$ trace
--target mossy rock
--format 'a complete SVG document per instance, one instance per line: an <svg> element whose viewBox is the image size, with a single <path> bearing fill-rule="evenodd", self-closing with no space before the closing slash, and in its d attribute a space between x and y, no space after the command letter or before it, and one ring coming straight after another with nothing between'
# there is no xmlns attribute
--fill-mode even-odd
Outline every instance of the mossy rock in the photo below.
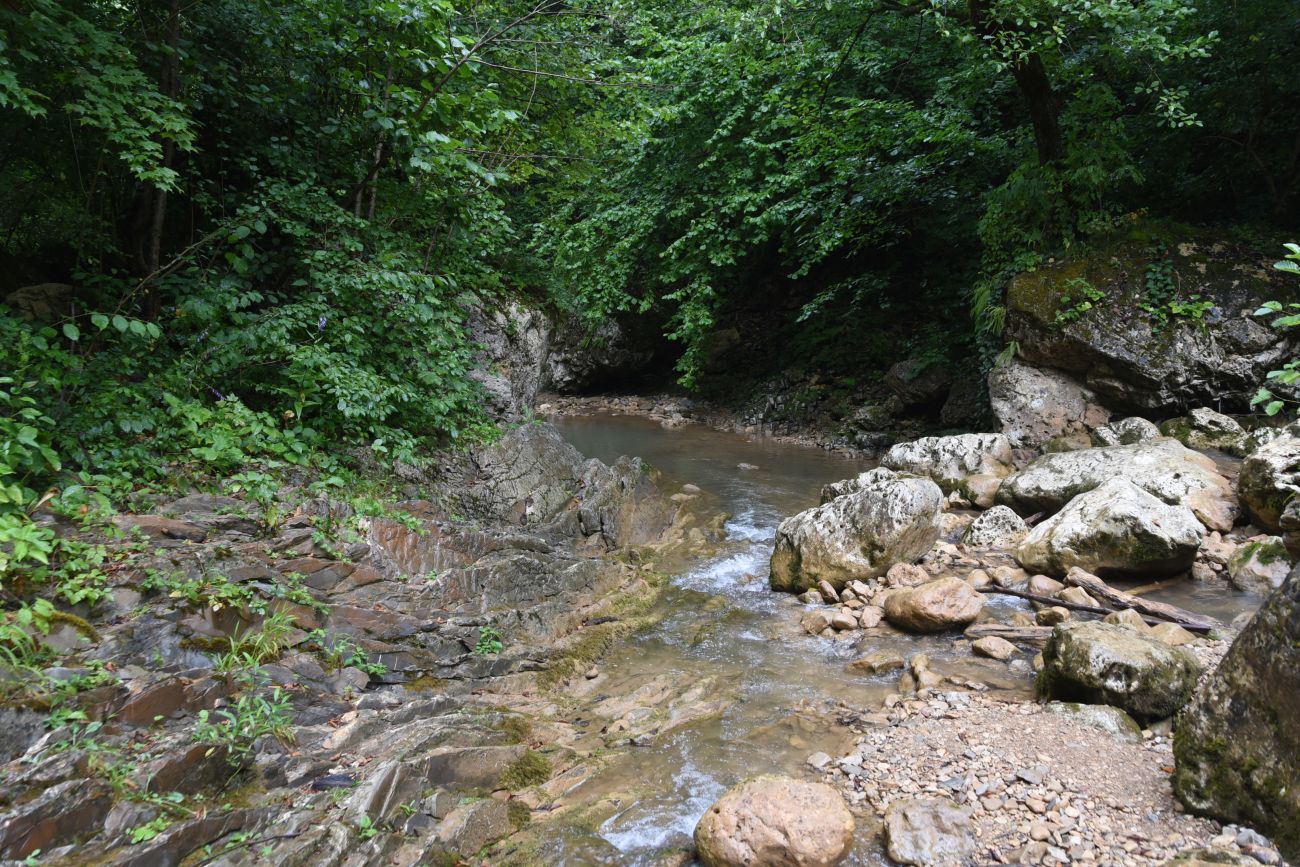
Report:
<svg viewBox="0 0 1300 867"><path fill-rule="evenodd" d="M1007 338L1017 342L1024 362L1074 373L1114 409L1170 412L1223 403L1246 410L1249 398L1268 371L1279 367L1295 353L1293 338L1282 338L1250 314L1263 300L1293 300L1297 287L1272 268L1282 244L1262 249L1219 232L1174 224L1149 224L1064 260L1016 276L1007 286ZM1204 303L1200 309L1175 310L1171 303L1190 303L1195 297ZM1077 297L1086 292L1090 300L1087 311L1076 310ZM1168 288L1153 290L1152 282Z"/></svg>
<svg viewBox="0 0 1300 867"><path fill-rule="evenodd" d="M1192 811L1228 822L1249 824L1270 836L1285 858L1293 862L1300 860L1300 570L1293 570L1241 633L1218 668L1197 691L1194 699L1178 717L1174 740L1175 770L1172 780L1176 796Z"/></svg>

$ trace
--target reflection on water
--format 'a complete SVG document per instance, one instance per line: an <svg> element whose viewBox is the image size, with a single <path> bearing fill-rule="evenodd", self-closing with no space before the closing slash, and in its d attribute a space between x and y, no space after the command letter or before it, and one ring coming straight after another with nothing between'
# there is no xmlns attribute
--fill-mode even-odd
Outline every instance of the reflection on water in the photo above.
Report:
<svg viewBox="0 0 1300 867"><path fill-rule="evenodd" d="M810 448L711 430L694 424L671 432L648 420L632 417L590 416L557 419L558 429L583 453L609 462L624 454L641 457L664 474L666 489L686 482L699 486L730 514L727 544L718 555L678 575L664 595L659 625L614 650L601 663L601 693L666 695L661 711L669 721L678 711L663 684L668 680L697 686L701 699L723 709L632 748L607 769L565 795L568 804L614 798L612 813L591 832L562 829L551 842L550 861L567 865L652 865L663 851L688 845L697 819L725 789L747 777L767 772L801 775L806 757L817 750L840 756L852 742L851 733L839 723L832 704L843 700L860 707L876 707L895 687L896 673L873 678L846 672L845 662L879 648L928 653L936 670L983 681L994 689L1028 695L1029 680L1010 674L1005 664L972 657L964 645L954 648L953 637L858 636L831 641L805 635L798 625L799 604L790 596L768 592L767 563L780 519L815 504L822 484L847 478L867 467L863 462ZM1205 590L1205 598L1188 598L1197 588L1160 591L1169 601L1230 618L1242 608L1240 598L1225 601L1222 585ZM850 864L884 864L868 833L861 833ZM988 600L1000 619L1024 603L996 595Z"/></svg>

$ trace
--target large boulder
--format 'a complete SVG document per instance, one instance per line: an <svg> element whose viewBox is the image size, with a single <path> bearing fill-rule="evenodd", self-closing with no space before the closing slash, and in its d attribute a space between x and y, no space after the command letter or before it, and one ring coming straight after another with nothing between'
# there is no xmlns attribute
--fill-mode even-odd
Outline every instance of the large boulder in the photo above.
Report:
<svg viewBox="0 0 1300 867"><path fill-rule="evenodd" d="M897 589L889 592L884 604L884 616L893 626L913 632L930 633L969 624L979 616L986 599L967 582L955 577L946 577L917 586Z"/></svg>
<svg viewBox="0 0 1300 867"><path fill-rule="evenodd" d="M1229 580L1236 589L1266 595L1280 586L1291 570L1291 558L1281 537L1273 536L1261 536L1250 539L1230 556L1227 565Z"/></svg>
<svg viewBox="0 0 1300 867"><path fill-rule="evenodd" d="M543 369L547 356L550 328L548 320L540 311L510 301L496 309L477 308L471 311L467 324L471 342L478 345L477 365L469 376L482 386L489 408L494 416L508 422L518 422L526 419L530 414L542 381Z"/></svg>
<svg viewBox="0 0 1300 867"><path fill-rule="evenodd" d="M1099 575L1134 573L1145 575L1168 575L1184 571L1193 564L1205 531L1193 513L1184 506L1166 504L1125 478L1113 478L1072 500L1054 516L1035 527L1016 549L1015 559L1027 571L1061 576L1074 566Z"/></svg>
<svg viewBox="0 0 1300 867"><path fill-rule="evenodd" d="M1172 782L1177 796L1190 810L1230 822L1247 823L1270 835L1282 854L1293 863L1300 863L1300 569L1296 569L1247 624L1213 674L1198 687L1192 700L1178 718L1174 743L1175 770Z"/></svg>
<svg viewBox="0 0 1300 867"><path fill-rule="evenodd" d="M1124 478L1166 503L1186 506L1209 529L1223 531L1230 530L1238 513L1235 495L1230 484L1218 471L1212 460L1169 438L1143 443L1086 449L1044 455L1019 472L1004 480L997 494L997 500L1024 515L1042 512L1055 513L1076 496L1091 490L1111 479Z"/></svg>
<svg viewBox="0 0 1300 867"><path fill-rule="evenodd" d="M988 392L993 415L1012 445L1019 448L1035 448L1059 437L1086 434L1107 422L1109 414L1091 391L1061 372L1013 361L992 369L988 376Z"/></svg>
<svg viewBox="0 0 1300 867"><path fill-rule="evenodd" d="M881 465L892 470L928 477L936 482L945 493L958 492L972 500L979 499L990 483L996 488L997 480L1011 474L1014 470L1011 444L1004 434L969 434L928 437L893 445L881 459Z"/></svg>
<svg viewBox="0 0 1300 867"><path fill-rule="evenodd" d="M977 849L970 810L959 806L948 798L907 798L891 803L885 812L885 835L889 857L899 863L913 865L928 865L942 863L964 862Z"/></svg>
<svg viewBox="0 0 1300 867"><path fill-rule="evenodd" d="M851 580L881 576L895 563L915 561L927 553L939 538L944 495L934 481L903 477L879 468L860 477L854 484L845 484L846 491L819 506L786 519L778 526L774 552L770 561L772 589L796 592L806 590L825 580L838 590Z"/></svg>
<svg viewBox="0 0 1300 867"><path fill-rule="evenodd" d="M852 847L855 822L840 794L831 786L766 774L749 780L729 790L709 808L696 826L694 834L697 858L706 867L829 867L844 861Z"/></svg>
<svg viewBox="0 0 1300 867"><path fill-rule="evenodd" d="M1160 429L1151 421L1137 416L1121 419L1104 425L1093 431L1091 436L1092 444L1097 446L1130 445L1157 439L1162 435Z"/></svg>
<svg viewBox="0 0 1300 867"><path fill-rule="evenodd" d="M1043 650L1044 666L1039 674L1037 688L1044 697L1066 702L1082 702L1117 706L1142 722L1166 718L1177 712L1190 697L1201 670L1196 657L1184 648L1175 647L1121 625L1093 621L1057 625Z"/></svg>
<svg viewBox="0 0 1300 867"><path fill-rule="evenodd" d="M1023 519L1007 506L994 506L976 517L963 533L961 543L968 548L985 549L1009 547L1021 541L1028 534L1029 529Z"/></svg>
<svg viewBox="0 0 1300 867"><path fill-rule="evenodd" d="M1178 226L1172 231L1140 225L1131 236L1052 265L1016 276L1007 287L1007 339L1017 342L1020 356L1028 364L1049 365L1076 377L1111 408L1168 413L1221 402L1244 410L1267 372L1297 355L1295 338L1275 331L1251 314L1264 299L1293 298L1296 289L1272 266L1272 252L1250 249L1215 234ZM1175 312L1168 302L1195 299L1207 305L1198 316ZM1072 303L1083 284L1097 295L1085 312ZM1169 287L1170 300L1153 304L1149 295L1151 284Z"/></svg>
<svg viewBox="0 0 1300 867"><path fill-rule="evenodd" d="M888 370L883 378L883 384L898 397L907 410L926 410L938 408L944 403L953 379L951 367L941 361L921 358L910 358L895 363Z"/></svg>
<svg viewBox="0 0 1300 867"><path fill-rule="evenodd" d="M1234 418L1204 407L1192 410L1187 416L1169 419L1161 423L1160 430L1163 434L1175 438L1192 449L1214 449L1241 456L1249 440L1248 434Z"/></svg>
<svg viewBox="0 0 1300 867"><path fill-rule="evenodd" d="M1259 448L1250 454L1242 464L1238 484L1241 502L1253 520L1263 528L1273 531L1282 530L1281 518L1288 505L1300 492L1300 437L1284 436Z"/></svg>

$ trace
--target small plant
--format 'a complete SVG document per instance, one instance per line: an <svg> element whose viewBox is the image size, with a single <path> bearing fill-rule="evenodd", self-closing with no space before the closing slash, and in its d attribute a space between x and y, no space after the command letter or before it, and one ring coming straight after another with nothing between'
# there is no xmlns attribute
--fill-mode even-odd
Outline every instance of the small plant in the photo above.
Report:
<svg viewBox="0 0 1300 867"><path fill-rule="evenodd" d="M324 630L316 629L307 636L319 646L323 663L330 669L349 667L356 668L373 677L381 676L387 673L387 667L381 663L371 662L365 651L359 647L351 636L347 635L328 636Z"/></svg>
<svg viewBox="0 0 1300 867"><path fill-rule="evenodd" d="M357 824L358 836L362 841L367 841L375 837L379 833L379 829L375 825L369 816L363 815L359 820Z"/></svg>
<svg viewBox="0 0 1300 867"><path fill-rule="evenodd" d="M130 830L130 841L133 845L153 840L167 830L170 826L170 820L165 816L160 816L147 823Z"/></svg>
<svg viewBox="0 0 1300 867"><path fill-rule="evenodd" d="M289 639L295 629L296 618L289 613L275 612L266 617L258 629L230 636L230 649L217 660L217 669L226 673L246 669L255 669L264 662L277 658L289 645Z"/></svg>
<svg viewBox="0 0 1300 867"><path fill-rule="evenodd" d="M242 693L231 706L212 712L200 710L198 723L194 732L194 741L225 747L228 751L228 759L232 765L241 766L251 757L253 743L263 736L272 736L285 743L292 743L292 707L288 698L278 686L267 695L250 688Z"/></svg>
<svg viewBox="0 0 1300 867"><path fill-rule="evenodd" d="M499 654L503 649L504 645L500 633L494 628L490 626L485 626L480 628L478 640L473 651L474 655L490 655Z"/></svg>
<svg viewBox="0 0 1300 867"><path fill-rule="evenodd" d="M1085 279L1077 277L1067 281L1065 285L1066 292L1062 297L1055 319L1056 324L1063 325L1076 321L1106 298L1105 291L1093 286Z"/></svg>
<svg viewBox="0 0 1300 867"><path fill-rule="evenodd" d="M1283 304L1276 301L1268 301L1254 312L1255 316L1272 317L1271 326L1277 329L1289 329L1300 325L1300 303ZM1262 385L1251 399L1251 407L1259 406L1266 415L1275 416L1284 409L1287 400L1277 395L1274 390ZM1300 378L1300 359L1295 359L1284 364L1280 369L1269 371L1265 378L1274 385L1293 386ZM1285 258L1274 265L1277 270L1300 276L1300 244L1288 243L1284 245L1288 252Z"/></svg>

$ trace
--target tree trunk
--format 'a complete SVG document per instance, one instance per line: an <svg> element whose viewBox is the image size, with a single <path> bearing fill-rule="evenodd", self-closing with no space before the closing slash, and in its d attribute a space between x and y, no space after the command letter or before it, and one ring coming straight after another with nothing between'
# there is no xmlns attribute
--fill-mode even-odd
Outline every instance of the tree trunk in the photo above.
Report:
<svg viewBox="0 0 1300 867"><path fill-rule="evenodd" d="M1064 157L1064 144L1059 122L1060 104L1041 56L1035 52L1010 61L1014 79L1029 112L1040 164L1047 165L1058 161ZM971 25L978 35L996 45L999 32L1005 32L1009 29L987 17L987 0L968 0L968 11Z"/></svg>
<svg viewBox="0 0 1300 867"><path fill-rule="evenodd" d="M1019 90L1027 105L1033 128L1039 163L1045 165L1060 161L1064 156L1064 144L1059 123L1059 102L1040 55L1032 54L1013 66L1013 74Z"/></svg>

